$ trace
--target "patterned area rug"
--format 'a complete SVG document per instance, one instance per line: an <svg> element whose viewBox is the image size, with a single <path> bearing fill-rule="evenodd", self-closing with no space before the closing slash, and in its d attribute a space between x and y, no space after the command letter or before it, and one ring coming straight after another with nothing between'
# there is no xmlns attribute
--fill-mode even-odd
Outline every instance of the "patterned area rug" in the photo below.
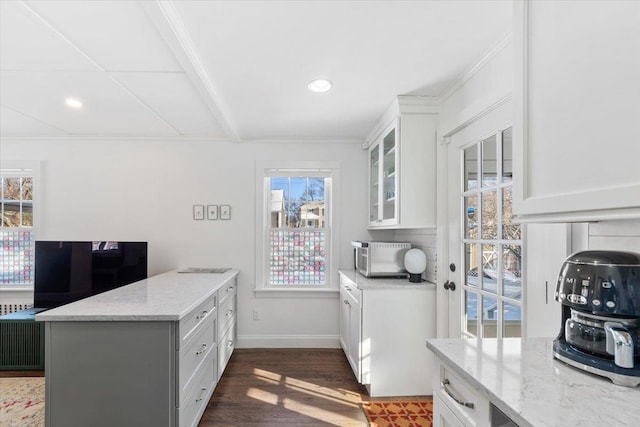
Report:
<svg viewBox="0 0 640 427"><path fill-rule="evenodd" d="M44 420L45 377L16 377L14 378L0 378L0 427L42 427L45 425Z"/></svg>
<svg viewBox="0 0 640 427"><path fill-rule="evenodd" d="M362 405L371 427L431 427L433 419L433 401L418 401L416 402L371 402L363 403Z"/></svg>

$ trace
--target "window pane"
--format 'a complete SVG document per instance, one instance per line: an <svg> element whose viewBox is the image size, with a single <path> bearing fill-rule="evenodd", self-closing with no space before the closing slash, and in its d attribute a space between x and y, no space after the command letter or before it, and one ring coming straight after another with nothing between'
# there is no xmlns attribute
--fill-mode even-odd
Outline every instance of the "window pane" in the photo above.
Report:
<svg viewBox="0 0 640 427"><path fill-rule="evenodd" d="M271 181L270 204L270 228L297 228L301 227L316 228L326 228L325 178L321 177L272 177Z"/></svg>
<svg viewBox="0 0 640 427"><path fill-rule="evenodd" d="M492 191L485 191L481 193L482 224L482 239L498 239L497 226L498 226L497 197L497 189Z"/></svg>
<svg viewBox="0 0 640 427"><path fill-rule="evenodd" d="M512 181L513 171L513 162L512 139L512 128L509 128L502 132L502 182L507 183Z"/></svg>
<svg viewBox="0 0 640 427"><path fill-rule="evenodd" d="M498 302L496 298L492 297L483 296L482 301L482 315L483 337L486 338L493 338L497 337L497 331L498 307Z"/></svg>
<svg viewBox="0 0 640 427"><path fill-rule="evenodd" d="M503 266L503 295L514 299L521 300L522 298L522 247L518 245L504 245L503 248L502 258Z"/></svg>
<svg viewBox="0 0 640 427"><path fill-rule="evenodd" d="M469 196L464 198L466 215L465 216L465 234L466 238L471 239L478 239L478 224L477 220L478 216L478 194L473 194Z"/></svg>
<svg viewBox="0 0 640 427"><path fill-rule="evenodd" d="M483 244L482 247L482 288L487 291L497 294L499 264L498 249L497 245Z"/></svg>
<svg viewBox="0 0 640 427"><path fill-rule="evenodd" d="M270 237L269 283L275 285L325 285L326 248L326 231L285 230L270 230Z"/></svg>
<svg viewBox="0 0 640 427"><path fill-rule="evenodd" d="M477 153L478 149L478 145L476 144L464 150L464 191L466 191L478 188L478 168L477 161L478 157Z"/></svg>
<svg viewBox="0 0 640 427"><path fill-rule="evenodd" d="M512 209L512 186L508 186L501 189L502 193L502 222L503 220L502 229L502 238L506 240L521 240L521 228L519 224L514 224L512 221L513 216Z"/></svg>
<svg viewBox="0 0 640 427"><path fill-rule="evenodd" d="M482 187L497 186L497 151L496 136L494 135L482 141Z"/></svg>
<svg viewBox="0 0 640 427"><path fill-rule="evenodd" d="M477 310L478 294L474 292L465 291L464 298L465 304L464 308L465 310L465 316L463 328L464 331L477 337Z"/></svg>
<svg viewBox="0 0 640 427"><path fill-rule="evenodd" d="M29 284L33 283L34 260L33 255L33 232L13 229L5 229L0 230L0 244L2 252L2 257L0 257L0 284L21 285Z"/></svg>
<svg viewBox="0 0 640 427"><path fill-rule="evenodd" d="M466 285L473 287L479 287L478 266L478 244L471 244L467 243L465 246L465 271L467 272L466 277Z"/></svg>
<svg viewBox="0 0 640 427"><path fill-rule="evenodd" d="M521 337L522 315L521 307L522 306L506 302L503 305L503 318L504 322L503 331L503 337Z"/></svg>

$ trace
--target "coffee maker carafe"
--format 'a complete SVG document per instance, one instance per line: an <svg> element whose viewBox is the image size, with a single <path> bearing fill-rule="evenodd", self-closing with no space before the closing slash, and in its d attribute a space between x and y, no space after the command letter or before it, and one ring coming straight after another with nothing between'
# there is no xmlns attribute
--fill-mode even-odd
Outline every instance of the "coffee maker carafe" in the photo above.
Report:
<svg viewBox="0 0 640 427"><path fill-rule="evenodd" d="M567 258L562 266L554 298L562 304L562 323L560 333L553 343L553 353L555 358L580 369L609 378L615 384L633 387L640 385L640 254L629 252L603 251L582 251L574 254Z"/></svg>

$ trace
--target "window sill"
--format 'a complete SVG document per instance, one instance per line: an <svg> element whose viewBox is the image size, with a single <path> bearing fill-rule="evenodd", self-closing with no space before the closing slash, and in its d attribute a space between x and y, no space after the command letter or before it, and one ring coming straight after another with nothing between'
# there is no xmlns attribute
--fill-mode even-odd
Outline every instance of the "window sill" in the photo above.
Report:
<svg viewBox="0 0 640 427"><path fill-rule="evenodd" d="M311 289L296 288L294 289L266 288L254 289L255 298L337 298L339 295L339 289L333 288Z"/></svg>
<svg viewBox="0 0 640 427"><path fill-rule="evenodd" d="M0 292L8 291L17 292L31 292L35 291L33 285L3 285L1 286L0 287Z"/></svg>

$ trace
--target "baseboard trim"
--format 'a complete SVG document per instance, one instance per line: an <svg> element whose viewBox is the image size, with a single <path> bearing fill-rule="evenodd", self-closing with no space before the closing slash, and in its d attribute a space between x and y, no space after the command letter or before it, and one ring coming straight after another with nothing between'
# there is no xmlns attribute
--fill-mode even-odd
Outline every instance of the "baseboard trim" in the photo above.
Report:
<svg viewBox="0 0 640 427"><path fill-rule="evenodd" d="M236 348L340 348L339 335L239 335L238 338Z"/></svg>

